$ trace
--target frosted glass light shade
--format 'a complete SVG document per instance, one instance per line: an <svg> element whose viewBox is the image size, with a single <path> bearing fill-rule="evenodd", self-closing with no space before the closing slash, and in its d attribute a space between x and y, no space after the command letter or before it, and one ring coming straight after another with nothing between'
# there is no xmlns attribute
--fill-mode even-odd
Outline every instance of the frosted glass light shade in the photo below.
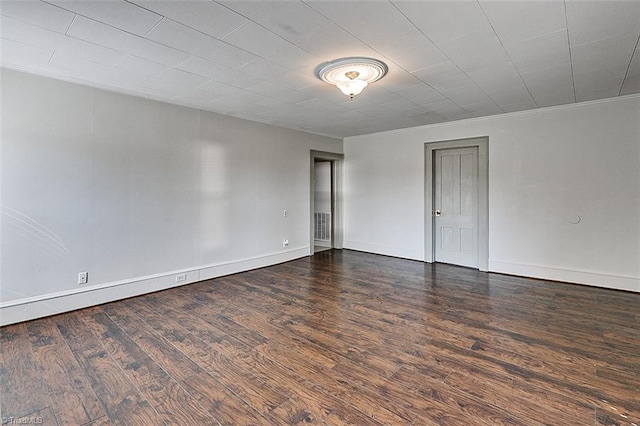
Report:
<svg viewBox="0 0 640 426"><path fill-rule="evenodd" d="M345 94L352 98L363 91L368 85L382 78L388 72L388 67L382 62L372 58L356 57L351 57L347 58L343 58L322 64L316 69L316 73L317 77L326 82L336 86Z"/></svg>
<svg viewBox="0 0 640 426"><path fill-rule="evenodd" d="M355 79L354 80L340 81L335 85L346 95L352 97L361 93L368 85L367 81Z"/></svg>

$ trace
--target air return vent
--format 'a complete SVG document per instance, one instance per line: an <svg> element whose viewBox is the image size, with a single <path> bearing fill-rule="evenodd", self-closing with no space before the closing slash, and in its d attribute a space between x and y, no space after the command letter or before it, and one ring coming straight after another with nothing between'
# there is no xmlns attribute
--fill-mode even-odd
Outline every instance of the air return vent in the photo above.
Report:
<svg viewBox="0 0 640 426"><path fill-rule="evenodd" d="M315 230L314 235L314 239L318 241L331 241L331 212L325 212L315 211L314 214Z"/></svg>

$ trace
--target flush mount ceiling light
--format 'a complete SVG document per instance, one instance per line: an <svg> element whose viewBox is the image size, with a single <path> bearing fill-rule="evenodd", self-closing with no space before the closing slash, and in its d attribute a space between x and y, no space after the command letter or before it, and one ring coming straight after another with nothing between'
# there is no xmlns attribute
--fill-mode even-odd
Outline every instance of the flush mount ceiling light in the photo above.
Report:
<svg viewBox="0 0 640 426"><path fill-rule="evenodd" d="M387 73L388 69L387 65L382 62L375 59L363 57L351 57L338 59L320 65L316 71L316 75L322 80L330 84L337 86L343 93L351 98L360 93L370 84L380 79Z"/></svg>

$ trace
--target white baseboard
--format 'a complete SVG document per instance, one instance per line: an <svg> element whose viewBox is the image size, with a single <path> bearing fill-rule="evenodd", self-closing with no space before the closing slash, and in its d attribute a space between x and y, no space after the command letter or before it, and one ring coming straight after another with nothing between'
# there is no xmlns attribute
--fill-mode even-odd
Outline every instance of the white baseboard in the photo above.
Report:
<svg viewBox="0 0 640 426"><path fill-rule="evenodd" d="M330 241L320 240L314 240L314 245L320 247L326 247L331 248L332 246L332 245Z"/></svg>
<svg viewBox="0 0 640 426"><path fill-rule="evenodd" d="M179 286L277 264L308 256L310 247L306 246L280 252L215 264L207 265L186 269L91 286L0 303L0 326L3 326L84 308ZM186 274L186 280L176 284L175 279L176 274Z"/></svg>
<svg viewBox="0 0 640 426"><path fill-rule="evenodd" d="M504 262L489 260L489 271L494 272L559 281L574 283L607 288L636 292L640 292L640 277L614 275L602 273L594 271L582 271L559 268L525 264Z"/></svg>
<svg viewBox="0 0 640 426"><path fill-rule="evenodd" d="M344 240L344 248L359 251L390 256L414 260L424 261L424 253L421 251L419 252L415 250L407 249L406 247L390 246L371 243L367 243Z"/></svg>

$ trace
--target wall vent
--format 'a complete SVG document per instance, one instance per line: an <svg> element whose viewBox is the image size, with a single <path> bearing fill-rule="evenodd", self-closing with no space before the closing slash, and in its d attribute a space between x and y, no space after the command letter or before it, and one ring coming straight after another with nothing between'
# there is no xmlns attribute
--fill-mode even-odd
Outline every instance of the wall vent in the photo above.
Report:
<svg viewBox="0 0 640 426"><path fill-rule="evenodd" d="M316 211L314 214L314 239L317 241L331 241L331 213L327 212Z"/></svg>

